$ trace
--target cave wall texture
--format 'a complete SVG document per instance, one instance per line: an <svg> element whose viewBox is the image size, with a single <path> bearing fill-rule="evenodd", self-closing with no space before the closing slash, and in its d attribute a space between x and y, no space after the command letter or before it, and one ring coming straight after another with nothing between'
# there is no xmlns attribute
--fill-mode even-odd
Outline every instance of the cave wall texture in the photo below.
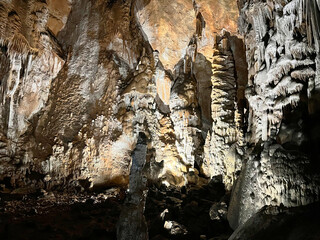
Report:
<svg viewBox="0 0 320 240"><path fill-rule="evenodd" d="M229 219L231 226L235 227L242 224L264 205L283 205L288 207L305 205L319 199L319 129L318 125L319 119L319 71L319 1L244 1L241 5L239 25L239 29L243 36L246 46L246 57L248 65L248 83L246 87L245 96L248 102L247 127L246 137L247 147L240 176L233 193L232 202L229 209Z"/></svg>
<svg viewBox="0 0 320 240"><path fill-rule="evenodd" d="M137 143L140 132L146 135L146 158L142 165L148 182L180 187L191 185L205 185L213 178L220 178L228 192L233 190L227 217L233 229L243 224L264 205L283 205L288 207L305 205L319 200L320 112L320 0L314 0L192 0L167 1L163 0L46 0L2 0L0 5L0 186L3 193L31 193L40 189L69 191L128 185L133 170L141 174L141 169L135 169L132 160Z"/></svg>

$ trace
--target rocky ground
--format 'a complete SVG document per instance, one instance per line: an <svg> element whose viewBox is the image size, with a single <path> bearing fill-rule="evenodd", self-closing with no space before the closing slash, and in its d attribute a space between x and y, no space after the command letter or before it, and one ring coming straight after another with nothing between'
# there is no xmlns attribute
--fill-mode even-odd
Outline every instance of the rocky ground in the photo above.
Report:
<svg viewBox="0 0 320 240"><path fill-rule="evenodd" d="M119 216L124 195L122 191L117 190L98 194L89 195L85 194L79 195L71 195L54 193L40 194L35 194L31 196L23 195L18 196L6 195L1 194L0 215L0 239L111 239L116 239L116 224Z"/></svg>
<svg viewBox="0 0 320 240"><path fill-rule="evenodd" d="M169 190L153 187L149 189L149 194L147 200L145 214L149 228L149 235L150 239L223 239L228 239L232 232L226 219L227 207L228 203L223 184L213 181L202 187L196 187L184 188L179 191L173 189Z"/></svg>
<svg viewBox="0 0 320 240"><path fill-rule="evenodd" d="M178 190L174 188L169 189L157 186L150 186L147 197L146 205L144 214L147 222L149 239L154 240L197 240L265 240L269 239L284 240L318 240L320 235L320 203L301 207L291 208L266 206L254 216L245 224L234 231L230 227L226 218L229 201L229 197L226 193L223 184L218 181L212 181L207 185L200 187L191 186ZM1 193L0 210L0 239L92 239L117 239L117 229L120 214L123 209L127 191L123 189L113 188L99 192L82 193L78 194L51 192L40 192L26 195L22 194L7 194Z"/></svg>
<svg viewBox="0 0 320 240"><path fill-rule="evenodd" d="M119 217L126 195L126 191L122 189L110 189L99 193L65 194L54 192L41 192L30 195L23 195L1 194L0 211L0 239L116 239L116 228ZM213 181L204 187L190 187L179 190L173 188L168 190L162 187L151 186L148 192L145 213L150 239L228 239L232 232L226 219L226 207L228 203L226 200L224 186L220 183Z"/></svg>

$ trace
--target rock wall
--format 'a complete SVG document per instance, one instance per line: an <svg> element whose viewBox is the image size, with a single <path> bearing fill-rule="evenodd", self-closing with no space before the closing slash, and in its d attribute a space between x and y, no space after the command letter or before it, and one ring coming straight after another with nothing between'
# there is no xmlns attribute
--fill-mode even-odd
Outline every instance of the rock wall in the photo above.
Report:
<svg viewBox="0 0 320 240"><path fill-rule="evenodd" d="M131 188L130 179L143 175L150 184L181 188L208 184L212 178L221 180L227 192L233 191L229 211L229 221L233 228L241 225L265 205L284 205L288 207L303 205L319 200L319 133L320 107L319 0L270 0L266 1L204 0L179 0L175 1L153 0L75 0L3 0L0 5L0 193L22 194L31 193L45 189L77 192L114 186ZM140 133L146 135L144 172L132 177L135 151ZM142 209L140 205L139 216L143 225Z"/></svg>
<svg viewBox="0 0 320 240"><path fill-rule="evenodd" d="M238 11L235 1L208 2L180 0L169 4L165 1L92 1L88 0L74 1L17 1L2 1L0 5L1 73L1 168L0 179L3 192L32 192L41 189L74 189L78 191L109 186L128 186L132 154L136 144L138 132L144 132L148 139L147 165L148 181L180 187L192 184L204 185L214 176L220 175L229 190L235 178L235 173L240 167L235 146L242 135L240 127L244 106L237 107L244 94L240 87L245 85L246 66L242 41L235 36ZM215 92L221 86L221 90L233 92L226 98L217 96ZM229 6L229 15L208 11L208 7L222 10ZM225 110L227 115L217 116L212 108ZM219 82L219 77L224 80L225 75L229 80L225 83ZM213 23L213 18L220 19L220 24ZM239 63L234 61L234 55L239 57ZM216 158L219 151L223 152L223 156ZM213 150L217 145L219 150ZM227 152L230 145L232 150Z"/></svg>
<svg viewBox="0 0 320 240"><path fill-rule="evenodd" d="M239 180L235 186L229 214L230 224L235 227L244 223L264 205L283 205L289 207L303 205L319 200L319 166L318 162L319 154L319 145L318 132L319 109L312 104L318 96L319 66L319 51L318 40L319 33L318 22L320 15L318 1L297 1L246 1L242 4L239 28L245 37L246 51L249 73L246 95L249 106L246 138L247 146L244 164Z"/></svg>
<svg viewBox="0 0 320 240"><path fill-rule="evenodd" d="M131 155L128 149L134 148L133 140L123 137L117 142L109 138L117 138L117 132L122 130L113 113L118 96L124 85L128 84L129 74L133 74L133 66L137 64L139 54L142 53L143 43L139 42L139 33L137 26L126 17L130 14L130 3L126 4L82 1L66 2L66 9L61 9L58 16L51 2L37 1L29 1L25 8L20 9L21 3L16 0L16 6L9 1L4 1L1 5L1 15L13 16L10 9L18 9L15 19L24 18L21 22L34 29L21 28L12 20L3 22L3 29L16 27L10 37L8 30L2 32L2 70L5 77L1 79L2 99L1 115L3 120L2 137L2 180L6 183L2 186L6 192L16 188L29 188L34 190L45 187L50 189L55 186L73 186L79 188L107 182L111 184L127 184ZM50 16L65 24L59 29L55 29L57 36L51 28ZM121 27L105 27L118 20ZM122 159L118 162L114 161L117 157ZM127 32L132 33L131 37Z"/></svg>

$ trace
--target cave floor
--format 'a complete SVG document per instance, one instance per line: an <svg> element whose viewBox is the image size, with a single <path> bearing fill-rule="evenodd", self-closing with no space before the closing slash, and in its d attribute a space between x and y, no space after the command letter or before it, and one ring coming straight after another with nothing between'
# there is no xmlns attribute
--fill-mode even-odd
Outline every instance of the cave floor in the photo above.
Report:
<svg viewBox="0 0 320 240"><path fill-rule="evenodd" d="M259 213L241 228L234 232L230 228L226 219L212 220L211 210L213 205L220 202L228 202L229 196L219 184L215 183L206 186L185 188L179 190L150 186L145 208L145 217L148 225L149 239L154 240L198 240L227 240L232 235L231 239L257 240L261 239L320 240L320 221L320 203L290 209L277 207L278 214L263 214ZM0 240L59 239L116 239L117 224L126 196L126 189L113 188L101 192L75 193L44 192L31 194L18 194L0 193ZM175 224L169 229L164 226L167 221Z"/></svg>
<svg viewBox="0 0 320 240"><path fill-rule="evenodd" d="M85 239L116 239L117 222L126 196L126 190L114 188L98 193L71 193L45 192L30 194L0 194L0 239ZM226 197L223 186L213 184L208 186L191 188L179 190L153 187L149 188L145 211L145 216L148 226L150 240L193 239L227 240L232 233L227 221L223 219L218 221L210 219L209 212L212 205ZM173 221L180 225L168 229L164 228L164 223Z"/></svg>
<svg viewBox="0 0 320 240"><path fill-rule="evenodd" d="M111 239L116 239L116 224L119 217L123 200L120 193L112 193L106 194L98 194L88 195L84 194L80 195L49 193L45 196L26 195L22 196L18 196L2 195L0 207L0 239Z"/></svg>

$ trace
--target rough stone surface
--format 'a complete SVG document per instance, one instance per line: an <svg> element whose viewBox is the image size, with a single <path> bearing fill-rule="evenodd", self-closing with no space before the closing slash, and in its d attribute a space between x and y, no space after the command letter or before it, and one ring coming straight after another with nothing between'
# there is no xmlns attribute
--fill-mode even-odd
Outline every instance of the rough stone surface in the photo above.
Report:
<svg viewBox="0 0 320 240"><path fill-rule="evenodd" d="M236 1L224 0L220 1L210 0L195 0L191 1L187 0L168 1L162 0L138 0L134 2L138 21L141 26L145 39L150 43L153 49L160 51L160 59L166 69L173 70L179 61L186 53L192 38L197 38L199 42L197 46L197 51L210 58L215 34L224 29L235 34L237 31L237 26L238 10ZM225 9L228 9L228 14L225 14Z"/></svg>
<svg viewBox="0 0 320 240"><path fill-rule="evenodd" d="M225 213L218 215L222 217L218 219L212 219L213 212L219 211L221 213L226 210L228 203L227 198L225 198L225 190L223 184L217 181L211 181L210 183L201 187L197 186L190 188L183 188L181 191L174 188L167 188L163 187L159 188L155 186L149 188L146 204L145 214L148 225L150 239L184 239L188 240L197 239L228 239L232 232L226 219Z"/></svg>
<svg viewBox="0 0 320 240"><path fill-rule="evenodd" d="M213 71L211 79L212 84L211 101L211 114L212 122L211 131L208 132L204 148L204 163L202 167L202 172L209 177L222 175L223 181L227 189L231 189L235 178L236 172L241 169L241 156L243 152L241 149L243 145L243 139L241 118L236 99L237 92L236 91L237 85L236 81L234 60L230 45L229 36L226 34L222 36L217 36L212 61L212 71Z"/></svg>
<svg viewBox="0 0 320 240"><path fill-rule="evenodd" d="M238 12L234 1L225 1L211 4L218 10L227 6L231 9L229 17L217 12L208 11L209 3L202 1L174 1L168 4L163 1L88 1L16 1L2 1L0 9L2 20L0 28L2 49L1 54L1 125L1 180L9 179L10 184L3 184L3 191L11 191L17 188L29 187L34 189L63 187L98 188L108 186L124 186L128 184L132 153L137 140L137 132L144 128L148 138L148 180L181 187L190 184L205 184L214 176L222 174L229 189L234 177L234 167L223 167L224 160L219 160L222 165L210 172L215 160L211 157L206 157L204 144L211 132L213 122L210 102L202 93L211 94L212 83L213 45L216 36L224 28L235 35ZM236 43L230 34L228 40L233 47L227 50L230 57L243 54L242 41ZM231 70L243 75L243 66L232 63ZM244 80L232 73L234 86ZM234 93L230 98L231 103L237 100ZM236 107L230 107L231 116ZM212 19L221 20L217 25ZM233 160L227 164L236 165ZM212 138L210 144L215 144Z"/></svg>
<svg viewBox="0 0 320 240"><path fill-rule="evenodd" d="M147 146L146 137L144 133L140 132L138 138L137 145L133 153L129 184L128 193L125 203L119 218L117 229L117 239L122 240L130 239L145 240L149 240L148 233L147 224L145 220L144 213L146 198L147 191L146 185L147 181L144 172L145 162L146 164Z"/></svg>
<svg viewBox="0 0 320 240"><path fill-rule="evenodd" d="M320 111L320 32L320 0L172 0L1 0L0 5L0 194L13 197L47 192L84 193L99 191L114 187L130 190L121 217L124 223L134 222L131 229L119 225L118 235L123 239L133 235L146 239L149 231L154 233L152 237L203 239L216 236L225 239L220 233L227 230L225 214L233 228L241 226L265 205L293 207L319 201ZM148 208L147 188L154 185L166 194L173 189L180 193L165 200L165 204L172 206L185 206L175 213L167 206L162 206L163 200L155 201L158 207L155 226L161 230L146 230L155 219L144 219L144 207ZM217 193L209 188L214 180L226 195L207 199L201 190L201 199L195 196L200 193L189 189L207 189L205 194ZM139 155L139 133L144 133L146 137L143 147L144 154ZM188 219L197 217L198 212L203 220L193 226ZM216 221L219 235L207 226ZM180 233L172 236L171 231Z"/></svg>
<svg viewBox="0 0 320 240"><path fill-rule="evenodd" d="M246 1L241 5L240 30L245 36L246 51L249 73L246 95L249 105L247 123L246 143L248 143L240 176L234 188L229 213L229 221L233 228L243 224L264 205L283 205L287 207L305 205L319 200L319 150L319 139L313 134L319 130L315 123L319 120L319 109L315 108L313 104L318 95L319 67L318 28L318 20L320 16L319 6L315 5L317 1L296 1Z"/></svg>
<svg viewBox="0 0 320 240"><path fill-rule="evenodd" d="M263 240L271 239L294 240L300 240L307 239L314 240L319 239L319 214L320 216L319 204L312 204L314 205L292 208L266 206L253 216L241 227L234 232L228 240L252 240L256 239Z"/></svg>

